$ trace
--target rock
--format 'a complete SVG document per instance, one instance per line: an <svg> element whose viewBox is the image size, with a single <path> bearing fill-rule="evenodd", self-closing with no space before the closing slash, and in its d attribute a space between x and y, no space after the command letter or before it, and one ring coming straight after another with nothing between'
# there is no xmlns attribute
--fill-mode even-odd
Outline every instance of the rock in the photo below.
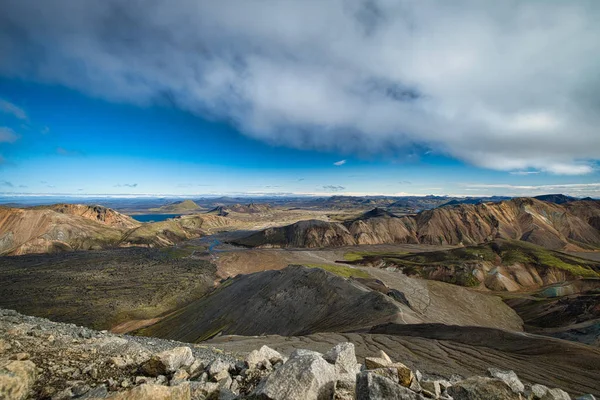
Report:
<svg viewBox="0 0 600 400"><path fill-rule="evenodd" d="M227 370L228 369L223 369L214 375L213 376L213 380L217 382L219 382L225 379L230 378L230 376Z"/></svg>
<svg viewBox="0 0 600 400"><path fill-rule="evenodd" d="M171 386L175 386L184 382L188 380L190 376L188 372L186 370L182 369L178 369L173 375L171 379L170 384Z"/></svg>
<svg viewBox="0 0 600 400"><path fill-rule="evenodd" d="M25 361L12 361L0 369L0 399L4 399L17 400L26 398L36 380L37 374L37 370L35 364L32 362L27 360Z"/></svg>
<svg viewBox="0 0 600 400"><path fill-rule="evenodd" d="M219 391L218 399L221 400L233 400L237 398L237 396L234 392L227 388L221 388Z"/></svg>
<svg viewBox="0 0 600 400"><path fill-rule="evenodd" d="M366 357L365 360L365 365L368 370L376 369L381 368L385 368L391 365L393 363L392 362L380 357Z"/></svg>
<svg viewBox="0 0 600 400"><path fill-rule="evenodd" d="M526 395L533 400L538 400L542 398L547 392L549 388L545 386L540 384L534 384L527 390L526 391Z"/></svg>
<svg viewBox="0 0 600 400"><path fill-rule="evenodd" d="M422 380L420 383L422 390L426 391L430 393L431 393L433 398L438 398L441 394L441 386L439 381L433 380Z"/></svg>
<svg viewBox="0 0 600 400"><path fill-rule="evenodd" d="M379 369L370 370L369 372L385 377L397 383L399 382L398 374L396 369L394 368L377 368Z"/></svg>
<svg viewBox="0 0 600 400"><path fill-rule="evenodd" d="M319 353L312 352L301 355L291 356L289 360L260 383L256 389L255 394L260 398L272 400L312 400L331 399L333 395L336 379L335 368L321 357Z"/></svg>
<svg viewBox="0 0 600 400"><path fill-rule="evenodd" d="M335 386L333 400L355 400L356 376L352 381L348 380L338 380Z"/></svg>
<svg viewBox="0 0 600 400"><path fill-rule="evenodd" d="M579 397L575 400L596 400L596 397L594 395L590 394L586 394L584 395Z"/></svg>
<svg viewBox="0 0 600 400"><path fill-rule="evenodd" d="M421 400L426 398L397 383L390 379L372 372L373 371L363 371L357 376L356 395L356 400Z"/></svg>
<svg viewBox="0 0 600 400"><path fill-rule="evenodd" d="M189 385L191 394L191 398L195 400L198 399L214 398L220 390L218 383L210 382L203 382L193 381L189 383Z"/></svg>
<svg viewBox="0 0 600 400"><path fill-rule="evenodd" d="M296 349L291 353L290 358L296 358L302 356L312 355L314 356L323 357L323 354L320 353L315 351L304 349Z"/></svg>
<svg viewBox="0 0 600 400"><path fill-rule="evenodd" d="M355 347L353 343L345 342L347 343L341 343L335 346L323 356L324 359L335 366L336 373L340 374L344 374L348 373L355 374L359 372L359 366L357 369L357 362L355 352Z"/></svg>
<svg viewBox="0 0 600 400"><path fill-rule="evenodd" d="M12 360L16 360L21 361L28 360L30 357L29 353L22 352L14 354L9 358Z"/></svg>
<svg viewBox="0 0 600 400"><path fill-rule="evenodd" d="M391 358L382 350L379 350L378 357L383 359L390 363L392 363L393 362Z"/></svg>
<svg viewBox="0 0 600 400"><path fill-rule="evenodd" d="M525 389L524 385L519 379L515 372L511 370L505 371L499 369L493 368L489 368L488 371L491 377L499 379L506 383L515 393L523 393Z"/></svg>
<svg viewBox="0 0 600 400"><path fill-rule="evenodd" d="M254 350L245 358L249 368L254 368L261 364L266 365L267 363L270 365L275 364L279 362L285 362L286 358L276 351L272 349L265 345L264 345L258 350Z"/></svg>
<svg viewBox="0 0 600 400"><path fill-rule="evenodd" d="M203 361L196 359L188 369L189 375L190 375L190 379L193 379L199 376L204 372L205 366Z"/></svg>
<svg viewBox="0 0 600 400"><path fill-rule="evenodd" d="M154 376L163 375L174 372L178 369L184 367L188 367L192 365L194 361L194 358L191 349L188 347L178 347L171 350L164 351L154 355L142 365L142 371L149 376Z"/></svg>
<svg viewBox="0 0 600 400"><path fill-rule="evenodd" d="M3 339L0 339L0 354L2 354L8 350L9 350L13 347L5 340Z"/></svg>
<svg viewBox="0 0 600 400"><path fill-rule="evenodd" d="M521 396L513 392L509 386L501 380L496 378L476 377L472 377L455 383L452 387L447 389L447 393L455 400L520 400Z"/></svg>
<svg viewBox="0 0 600 400"><path fill-rule="evenodd" d="M83 395L77 398L80 399L99 399L104 398L108 396L108 391L106 386L104 385L100 385L95 388L91 389Z"/></svg>
<svg viewBox="0 0 600 400"><path fill-rule="evenodd" d="M152 384L143 384L125 392L120 392L107 397L107 399L116 400L145 400L149 399L158 400L191 400L191 395L190 386L186 384L170 387Z"/></svg>
<svg viewBox="0 0 600 400"><path fill-rule="evenodd" d="M214 377L214 376L223 371L227 372L235 366L230 362L228 362L219 358L217 358L210 363L207 370L210 376Z"/></svg>
<svg viewBox="0 0 600 400"><path fill-rule="evenodd" d="M552 389L548 389L544 396L541 397L541 400L571 400L570 395L566 392L560 389L556 388Z"/></svg>
<svg viewBox="0 0 600 400"><path fill-rule="evenodd" d="M408 387L414 382L418 385L418 383L413 374L412 370L402 363L397 362L389 365L389 367L396 369L398 374L399 382L402 385Z"/></svg>
<svg viewBox="0 0 600 400"><path fill-rule="evenodd" d="M134 361L130 356L127 355L123 356L119 356L113 357L109 359L109 363L113 365L118 368L125 368L129 366L134 364Z"/></svg>

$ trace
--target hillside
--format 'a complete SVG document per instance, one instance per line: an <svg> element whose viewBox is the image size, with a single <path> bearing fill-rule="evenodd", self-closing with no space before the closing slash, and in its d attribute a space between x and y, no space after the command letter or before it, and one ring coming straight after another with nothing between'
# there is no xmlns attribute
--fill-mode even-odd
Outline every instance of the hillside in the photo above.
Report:
<svg viewBox="0 0 600 400"><path fill-rule="evenodd" d="M150 211L158 213L166 213L164 214L173 213L188 213L199 210L202 208L192 200L187 199L182 201L175 202L156 208L150 209Z"/></svg>
<svg viewBox="0 0 600 400"><path fill-rule="evenodd" d="M224 226L228 224L228 220L217 216L188 216L155 223L142 224L111 209L98 206L72 205L58 205L21 209L17 208L0 207L0 255L17 255L33 253L47 253L78 250L94 250L134 245L151 246L163 246L172 245L181 241L203 235L207 230L217 226Z"/></svg>
<svg viewBox="0 0 600 400"><path fill-rule="evenodd" d="M332 272L317 268L309 268L301 266L289 266L282 270L261 272L238 276L222 283L213 293L194 301L155 324L139 331L141 335L193 342L205 340L219 334L252 335L272 334L287 335L301 335L319 332L343 332L364 330L371 326L387 322L407 323L438 322L450 324L487 326L501 329L520 330L522 323L519 317L498 298L437 282L429 282L396 276L378 276L363 278L347 278L339 275L350 275L341 268Z"/></svg>
<svg viewBox="0 0 600 400"><path fill-rule="evenodd" d="M469 204L462 204L423 211L415 215L393 218L380 212L342 223L315 221L302 221L292 225L260 231L235 241L236 244L251 247L317 247L393 243L415 243L445 245L473 245L497 239L521 240L551 249L595 249L600 247L600 231L595 227L600 210L600 202L586 202L586 206L577 209L577 205L560 205L529 198L518 198L497 203Z"/></svg>
<svg viewBox="0 0 600 400"><path fill-rule="evenodd" d="M486 288L495 291L518 291L535 289L557 283L584 278L593 278L600 279L600 263L553 251L522 241L497 239L489 243L444 251L425 252L416 254L372 253L362 254L358 252L347 253L347 262L353 264L402 271L404 274L466 286Z"/></svg>
<svg viewBox="0 0 600 400"><path fill-rule="evenodd" d="M247 204L241 204L237 203L232 205L220 205L207 212L214 214L222 216L226 216L233 212L233 213L244 214L254 214L265 213L271 211L272 207L268 204L251 203Z"/></svg>

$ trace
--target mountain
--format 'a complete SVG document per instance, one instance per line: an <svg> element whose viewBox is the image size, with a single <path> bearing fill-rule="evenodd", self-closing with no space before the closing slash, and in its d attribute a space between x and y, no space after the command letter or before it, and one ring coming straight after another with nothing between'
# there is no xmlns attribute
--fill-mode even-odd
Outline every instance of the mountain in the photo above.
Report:
<svg viewBox="0 0 600 400"><path fill-rule="evenodd" d="M56 205L21 209L17 208L0 207L0 255L18 255L32 253L49 253L63 251L100 249L135 245L150 246L166 246L205 234L207 229L227 225L227 220L217 216L188 216L155 223L142 224L107 207L60 204Z"/></svg>
<svg viewBox="0 0 600 400"><path fill-rule="evenodd" d="M38 209L49 209L64 214L78 216L113 227L129 229L134 228L140 225L140 223L132 218L104 206L96 205L91 206L78 204L58 204L49 206L35 207Z"/></svg>
<svg viewBox="0 0 600 400"><path fill-rule="evenodd" d="M392 253L382 254L377 253L360 255L360 252L354 253L358 256L356 260L346 262L356 265L369 266L396 271L400 271L406 275L495 291L516 291L531 290L554 284L581 279L598 279L598 285L600 289L600 262L592 261L555 251L521 241L496 239L492 242L467 247L448 250L405 254L396 254Z"/></svg>
<svg viewBox="0 0 600 400"><path fill-rule="evenodd" d="M549 194L545 195L536 196L533 198L540 200L557 204L562 204L578 200L577 198L569 196L562 194Z"/></svg>
<svg viewBox="0 0 600 400"><path fill-rule="evenodd" d="M302 266L289 266L283 270L267 271L238 276L224 282L213 292L174 312L155 324L136 332L143 335L192 342L202 341L219 334L252 335L276 334L281 335L301 335L319 332L344 332L361 330L387 322L405 323L440 322L464 325L476 325L521 331L522 322L515 313L498 298L437 282L418 282L410 278L398 281L397 277L382 276L362 278L345 278L319 268L310 268Z"/></svg>
<svg viewBox="0 0 600 400"><path fill-rule="evenodd" d="M226 216L233 212L243 214L255 214L268 212L272 210L272 207L268 204L251 203L245 205L239 204L235 204L226 206L224 205L220 205L214 208L208 212L214 214L222 216Z"/></svg>
<svg viewBox="0 0 600 400"><path fill-rule="evenodd" d="M366 244L401 243L415 243L445 245L473 245L494 240L498 238L520 240L536 244L551 249L591 249L600 247L600 232L597 228L600 214L600 202L586 202L586 206L570 205L560 205L529 198L517 198L497 203L462 204L423 211L418 214L393 218L376 210L364 217L342 223L309 220L282 227L270 228L236 240L232 243L250 247L321 247Z"/></svg>
<svg viewBox="0 0 600 400"><path fill-rule="evenodd" d="M185 200L165 205L158 208L151 209L151 211L159 213L188 213L199 210L202 208L193 201L188 199L189 200Z"/></svg>

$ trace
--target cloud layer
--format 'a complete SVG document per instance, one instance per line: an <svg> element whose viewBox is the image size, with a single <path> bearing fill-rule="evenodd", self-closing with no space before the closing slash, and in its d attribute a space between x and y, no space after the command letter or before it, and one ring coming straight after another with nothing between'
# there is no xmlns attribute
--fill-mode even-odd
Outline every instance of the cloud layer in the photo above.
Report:
<svg viewBox="0 0 600 400"><path fill-rule="evenodd" d="M231 121L244 133L266 141L301 148L331 149L349 153L390 153L407 147L428 148L481 167L513 171L539 170L559 174L588 174L600 156L600 80L597 73L600 69L600 2L591 1L477 1L303 0L225 0L131 1L111 0L84 2L77 0L4 0L0 20L0 55L0 74L66 85L94 96L138 104L167 103L203 116Z"/></svg>

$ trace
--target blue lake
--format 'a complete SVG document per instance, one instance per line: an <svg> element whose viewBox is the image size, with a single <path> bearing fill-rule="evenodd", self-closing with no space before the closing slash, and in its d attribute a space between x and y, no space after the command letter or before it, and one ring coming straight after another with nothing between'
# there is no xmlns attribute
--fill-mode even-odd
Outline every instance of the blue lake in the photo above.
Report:
<svg viewBox="0 0 600 400"><path fill-rule="evenodd" d="M163 221L170 218L174 218L180 216L180 214L142 214L138 215L131 215L132 218L140 222L158 222Z"/></svg>

